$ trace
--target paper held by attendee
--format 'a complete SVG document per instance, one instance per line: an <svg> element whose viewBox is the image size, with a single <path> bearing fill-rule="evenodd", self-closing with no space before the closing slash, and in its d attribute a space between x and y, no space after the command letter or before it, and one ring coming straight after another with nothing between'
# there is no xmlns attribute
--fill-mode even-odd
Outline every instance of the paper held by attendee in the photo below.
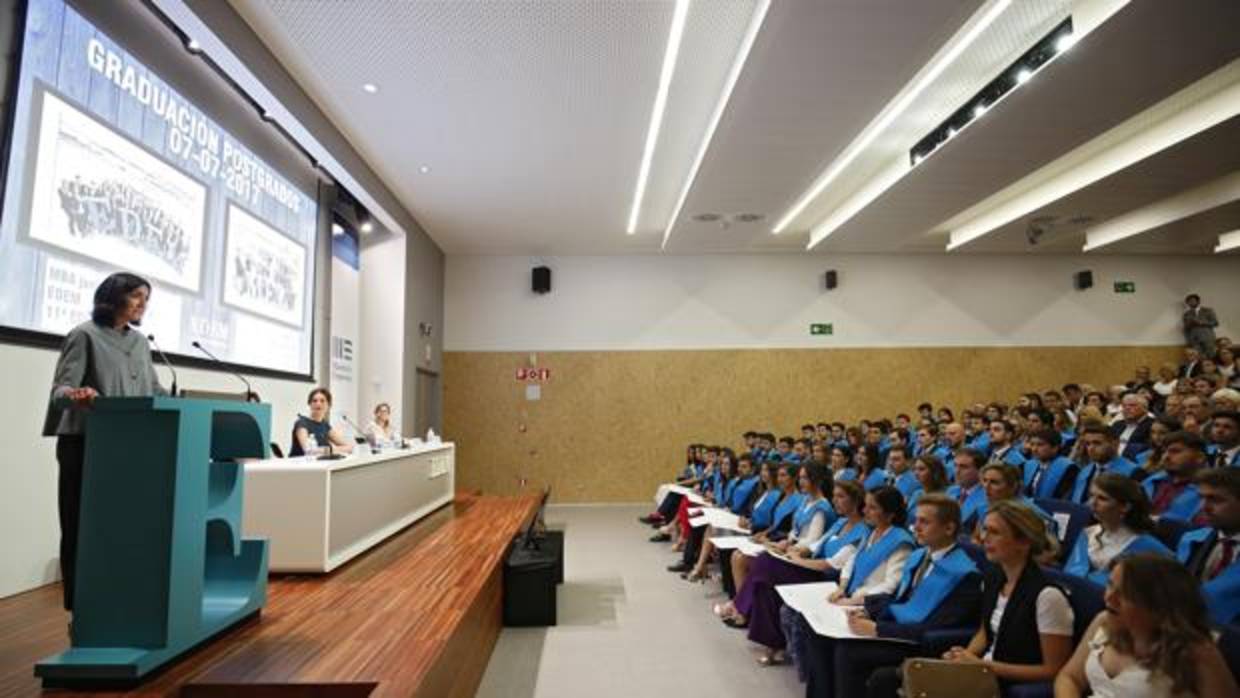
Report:
<svg viewBox="0 0 1240 698"><path fill-rule="evenodd" d="M760 554L766 550L765 546L752 540L745 536L718 536L711 539L717 549L734 549L747 556L754 557Z"/></svg>
<svg viewBox="0 0 1240 698"><path fill-rule="evenodd" d="M842 606L831 603L827 599L839 586L834 582L811 583L775 586L777 591L788 606L802 615L814 631L821 636L837 639L865 640L910 643L904 639L861 636L852 631L848 623L848 611L857 607Z"/></svg>

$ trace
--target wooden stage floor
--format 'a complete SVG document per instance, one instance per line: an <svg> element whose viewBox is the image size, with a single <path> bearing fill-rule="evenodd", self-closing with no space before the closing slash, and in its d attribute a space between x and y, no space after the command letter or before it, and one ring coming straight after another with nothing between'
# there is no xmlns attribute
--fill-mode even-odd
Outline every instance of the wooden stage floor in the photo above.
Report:
<svg viewBox="0 0 1240 698"><path fill-rule="evenodd" d="M327 576L273 575L269 581L267 605L260 616L231 629L128 692L44 691L32 672L35 661L66 648L68 615L61 608L59 583L0 601L0 696L183 696L193 698L220 696L371 696L473 697L501 627L502 559L510 541L537 510L539 495L516 497L461 497Z"/></svg>

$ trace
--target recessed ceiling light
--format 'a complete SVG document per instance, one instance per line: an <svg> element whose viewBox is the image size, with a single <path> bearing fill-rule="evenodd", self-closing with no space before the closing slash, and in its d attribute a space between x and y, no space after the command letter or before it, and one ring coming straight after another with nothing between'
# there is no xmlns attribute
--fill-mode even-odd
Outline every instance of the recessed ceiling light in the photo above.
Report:
<svg viewBox="0 0 1240 698"><path fill-rule="evenodd" d="M1072 34L1065 34L1056 41L1055 46L1057 52L1061 53L1066 51L1076 44L1076 36Z"/></svg>
<svg viewBox="0 0 1240 698"><path fill-rule="evenodd" d="M361 232L368 234L372 232L374 228L373 223L369 220L364 220L359 227Z"/></svg>
<svg viewBox="0 0 1240 698"><path fill-rule="evenodd" d="M1026 83L1032 76L1032 71L1026 68L1023 68L1018 71L1016 75L1016 79L1017 83L1022 84Z"/></svg>
<svg viewBox="0 0 1240 698"><path fill-rule="evenodd" d="M431 168L427 165L423 165L419 167L419 172L423 174L428 174L431 170Z"/></svg>
<svg viewBox="0 0 1240 698"><path fill-rule="evenodd" d="M201 46L194 38L189 38L186 42L186 49L193 53L197 53L201 51Z"/></svg>
<svg viewBox="0 0 1240 698"><path fill-rule="evenodd" d="M987 112L988 108L986 105L979 103L974 107L973 114L975 118L981 117L983 115Z"/></svg>
<svg viewBox="0 0 1240 698"><path fill-rule="evenodd" d="M379 88L376 84L372 83L366 83L361 86L363 90L368 93L373 94L377 93Z"/></svg>

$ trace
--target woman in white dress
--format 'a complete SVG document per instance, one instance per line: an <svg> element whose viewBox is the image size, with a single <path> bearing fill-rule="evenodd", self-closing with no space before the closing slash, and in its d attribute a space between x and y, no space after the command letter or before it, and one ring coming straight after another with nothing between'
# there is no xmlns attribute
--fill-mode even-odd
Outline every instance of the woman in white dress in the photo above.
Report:
<svg viewBox="0 0 1240 698"><path fill-rule="evenodd" d="M1090 625L1071 659L1058 674L1054 686L1055 698L1079 698L1088 694L1100 698L1166 698L1189 696L1200 698L1232 698L1240 693L1228 667L1211 638L1207 613L1197 580L1178 562L1157 554L1141 553L1115 560L1105 594L1106 609Z"/></svg>

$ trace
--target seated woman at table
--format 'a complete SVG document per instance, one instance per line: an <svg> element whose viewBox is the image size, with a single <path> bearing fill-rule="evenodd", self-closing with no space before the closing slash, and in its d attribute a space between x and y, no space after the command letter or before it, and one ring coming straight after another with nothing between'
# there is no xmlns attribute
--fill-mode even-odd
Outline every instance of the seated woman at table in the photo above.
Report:
<svg viewBox="0 0 1240 698"><path fill-rule="evenodd" d="M1090 694L1098 698L1170 698L1174 696L1198 696L1202 698L1221 698L1240 695L1240 691L1220 651L1212 641L1210 623L1198 581L1176 560L1149 553L1138 553L1112 562L1105 596L1106 610L1097 616L1083 635L1074 654L1055 679L1054 690L1055 698L1079 698Z"/></svg>
<svg viewBox="0 0 1240 698"><path fill-rule="evenodd" d="M377 404L374 410L374 418L367 426L365 430L365 436L372 445L377 444L383 445L400 443L400 436L398 431L391 421L391 407L387 402Z"/></svg>
<svg viewBox="0 0 1240 698"><path fill-rule="evenodd" d="M1101 586L1106 586L1111 562L1121 556L1142 552L1155 553L1174 559L1174 553L1153 536L1154 524L1150 516L1150 503L1139 483L1128 476L1113 472L1097 475L1090 485L1090 507L1098 523L1085 528L1078 537L1064 569L1067 573L1084 578Z"/></svg>
<svg viewBox="0 0 1240 698"><path fill-rule="evenodd" d="M309 416L299 415L293 427L292 440L289 456L316 455L320 453L335 454L350 454L354 445L337 429L332 427L328 419L332 398L330 391L322 387L315 387L308 396Z"/></svg>

